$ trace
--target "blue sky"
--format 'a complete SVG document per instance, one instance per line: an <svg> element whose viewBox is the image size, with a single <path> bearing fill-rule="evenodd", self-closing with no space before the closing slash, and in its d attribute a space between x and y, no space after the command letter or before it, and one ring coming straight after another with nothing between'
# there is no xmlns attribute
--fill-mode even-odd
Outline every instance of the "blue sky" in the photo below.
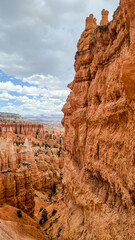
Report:
<svg viewBox="0 0 135 240"><path fill-rule="evenodd" d="M66 86L74 79L74 54L75 56L77 42L81 34L84 29L86 17L91 13L93 13L97 19L97 23L99 23L101 16L101 10L104 8L110 11L109 19L111 20L114 11L118 5L118 0L83 0L33 0L29 1L25 0L14 0L13 2L10 0L0 0L0 112L7 112L18 113L23 116L33 115L36 116L41 114L43 115L62 114L61 110L70 91Z"/></svg>

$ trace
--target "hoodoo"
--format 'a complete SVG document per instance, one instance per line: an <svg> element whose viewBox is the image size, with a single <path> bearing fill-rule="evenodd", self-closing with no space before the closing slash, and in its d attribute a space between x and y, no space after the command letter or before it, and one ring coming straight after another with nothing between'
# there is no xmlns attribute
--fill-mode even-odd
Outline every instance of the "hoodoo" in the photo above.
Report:
<svg viewBox="0 0 135 240"><path fill-rule="evenodd" d="M16 123L4 121L0 123L0 136L5 136L7 134L12 133L28 135L35 136L36 132L37 133L41 135L45 134L44 133L44 126L42 124L38 124L28 123L30 122L26 123L24 123L14 122Z"/></svg>
<svg viewBox="0 0 135 240"><path fill-rule="evenodd" d="M67 152L65 159L64 169L66 210L65 211L65 228L69 235L69 239L78 240L92 240L96 239L101 240L112 240L117 239L122 240L135 240L135 37L135 0L121 0L118 9L115 11L112 22L108 22L108 11L103 10L100 26L97 26L95 18L91 15L86 20L86 26L77 45L78 50L75 57L75 68L76 74L73 82L68 85L71 91L63 108L64 116L62 122L65 128L65 145Z"/></svg>

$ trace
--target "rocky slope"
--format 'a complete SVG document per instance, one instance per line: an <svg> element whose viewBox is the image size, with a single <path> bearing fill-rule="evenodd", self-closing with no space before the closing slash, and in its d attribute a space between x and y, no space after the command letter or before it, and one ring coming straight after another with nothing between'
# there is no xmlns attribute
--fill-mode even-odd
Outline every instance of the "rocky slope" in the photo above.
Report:
<svg viewBox="0 0 135 240"><path fill-rule="evenodd" d="M10 206L6 205L0 208L0 239L3 240L44 240L44 233L38 223L37 223L31 218L26 214L23 211L22 213L22 217L18 217L16 213L17 213L18 209L15 209L17 208Z"/></svg>
<svg viewBox="0 0 135 240"><path fill-rule="evenodd" d="M63 108L64 118L62 122L65 128L65 145L67 152L64 162L65 196L66 207L65 212L65 235L74 240L80 239L91 240L110 240L118 239L120 240L135 239L135 136L134 138L135 130L135 0L121 0L120 5L114 14L112 21L108 23L108 11L102 10L102 16L101 25L97 26L95 18L91 14L86 20L86 26L77 45L78 50L75 57L75 68L76 74L73 82L68 85L71 91Z"/></svg>

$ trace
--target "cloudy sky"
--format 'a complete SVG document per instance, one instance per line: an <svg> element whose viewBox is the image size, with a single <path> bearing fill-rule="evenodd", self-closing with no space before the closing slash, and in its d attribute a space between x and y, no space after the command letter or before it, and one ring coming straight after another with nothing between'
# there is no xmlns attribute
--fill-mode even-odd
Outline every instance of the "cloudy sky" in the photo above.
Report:
<svg viewBox="0 0 135 240"><path fill-rule="evenodd" d="M110 11L109 19L112 19L113 12L117 8L119 0L37 0L0 0L0 112L7 112L18 113L24 116L35 115L61 114L61 109L66 100L69 90L66 86L74 79L74 57L76 50L76 45L81 33L84 29L85 23L85 18L92 12L97 19L97 23L99 24L101 17L101 10L104 8Z"/></svg>

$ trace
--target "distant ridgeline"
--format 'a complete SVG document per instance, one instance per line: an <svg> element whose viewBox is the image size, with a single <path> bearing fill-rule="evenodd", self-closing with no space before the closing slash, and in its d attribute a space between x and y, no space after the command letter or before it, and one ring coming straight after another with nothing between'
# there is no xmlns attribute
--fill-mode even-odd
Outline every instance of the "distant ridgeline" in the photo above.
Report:
<svg viewBox="0 0 135 240"><path fill-rule="evenodd" d="M27 123L32 122L34 124L41 124L39 123L43 124L45 128L53 129L54 128L63 128L63 126L61 124L61 118L63 117L55 115L53 116L41 116L43 115L39 116L31 116L24 118L19 115L20 114L10 113L1 113L0 111L0 122L4 122L21 123Z"/></svg>
<svg viewBox="0 0 135 240"><path fill-rule="evenodd" d="M13 121L18 122L28 122L28 120L22 117L18 114L12 113L1 113L0 111L0 121L1 121L5 119L8 121L12 121L15 122Z"/></svg>

